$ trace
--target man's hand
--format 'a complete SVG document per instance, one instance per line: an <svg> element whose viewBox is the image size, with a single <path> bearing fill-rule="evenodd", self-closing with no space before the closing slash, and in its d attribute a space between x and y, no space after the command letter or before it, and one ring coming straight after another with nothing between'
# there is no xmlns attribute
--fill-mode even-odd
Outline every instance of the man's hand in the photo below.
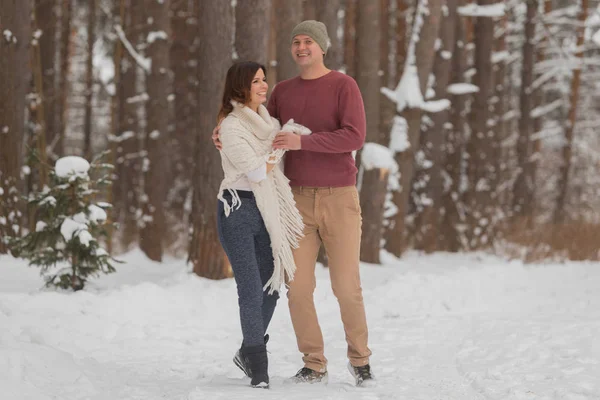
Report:
<svg viewBox="0 0 600 400"><path fill-rule="evenodd" d="M273 148L276 149L297 150L301 150L301 136L290 132L279 132L275 138L273 142Z"/></svg>
<svg viewBox="0 0 600 400"><path fill-rule="evenodd" d="M219 134L220 126L216 126L213 130L212 135L211 137L215 146L219 151L222 150L222 144L219 138Z"/></svg>

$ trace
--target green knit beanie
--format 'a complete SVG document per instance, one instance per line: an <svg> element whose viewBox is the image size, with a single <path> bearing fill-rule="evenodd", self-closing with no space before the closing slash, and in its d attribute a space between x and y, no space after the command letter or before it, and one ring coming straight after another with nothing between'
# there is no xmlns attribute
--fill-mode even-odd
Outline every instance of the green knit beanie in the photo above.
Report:
<svg viewBox="0 0 600 400"><path fill-rule="evenodd" d="M321 22L313 20L305 20L294 27L291 35L291 39L293 42L294 37L298 35L306 35L312 38L321 48L326 55L330 42L330 40L328 35L326 26Z"/></svg>

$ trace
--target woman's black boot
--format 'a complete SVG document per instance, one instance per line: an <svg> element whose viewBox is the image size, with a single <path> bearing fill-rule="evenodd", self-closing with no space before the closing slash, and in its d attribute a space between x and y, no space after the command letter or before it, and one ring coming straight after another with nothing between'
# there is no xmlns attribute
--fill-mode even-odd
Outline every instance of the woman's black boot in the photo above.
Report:
<svg viewBox="0 0 600 400"><path fill-rule="evenodd" d="M256 346L245 347L244 352L248 359L252 373L251 386L259 388L269 388L268 363L268 358L265 344Z"/></svg>

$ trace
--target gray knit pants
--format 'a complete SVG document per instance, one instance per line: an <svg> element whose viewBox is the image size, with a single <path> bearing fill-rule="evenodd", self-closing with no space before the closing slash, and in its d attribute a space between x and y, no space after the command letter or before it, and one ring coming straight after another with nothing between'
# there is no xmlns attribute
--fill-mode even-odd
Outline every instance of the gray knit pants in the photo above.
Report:
<svg viewBox="0 0 600 400"><path fill-rule="evenodd" d="M231 264L237 286L241 325L243 337L243 346L254 346L264 344L264 336L273 314L279 295L278 291L270 295L262 289L272 275L274 268L270 238L252 192L238 191L242 202L239 209L232 210L228 217L225 216L223 203L219 201L218 208L217 224L220 241ZM225 191L224 197L231 205L231 196Z"/></svg>

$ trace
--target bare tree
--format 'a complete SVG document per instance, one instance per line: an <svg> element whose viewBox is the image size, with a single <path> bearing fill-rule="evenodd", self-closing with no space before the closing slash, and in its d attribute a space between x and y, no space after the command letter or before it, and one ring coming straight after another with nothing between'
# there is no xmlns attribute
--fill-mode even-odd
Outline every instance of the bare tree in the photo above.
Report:
<svg viewBox="0 0 600 400"><path fill-rule="evenodd" d="M274 0L274 6L277 11L277 15L275 22L277 31L276 35L277 45L277 81L282 81L294 77L297 73L297 69L294 61L291 55L291 33L295 25L301 22L303 14L303 7L302 0Z"/></svg>
<svg viewBox="0 0 600 400"><path fill-rule="evenodd" d="M571 84L569 114L565 129L565 141L562 152L562 163L560 168L560 172L558 186L558 193L554 215L554 219L555 223L564 223L566 219L567 213L565 209L566 200L569 187L569 173L571 168L572 158L572 151L575 127L577 119L577 111L581 81L581 69L584 65L580 64L573 72L573 76ZM588 0L581 0L580 4L579 19L579 25L577 31L577 47L576 57L581 61L583 58L583 52L582 47L584 43L585 21L587 20Z"/></svg>
<svg viewBox="0 0 600 400"><path fill-rule="evenodd" d="M148 96L146 107L147 124L146 129L145 148L148 156L145 161L144 192L146 197L144 215L147 219L140 233L140 248L151 260L162 261L165 229L164 203L166 198L169 169L167 146L169 133L169 102L170 88L169 69L170 65L169 56L169 50L171 34L169 17L170 1L165 0L161 2L150 2L146 8L147 56L151 63L146 80L146 89Z"/></svg>
<svg viewBox="0 0 600 400"><path fill-rule="evenodd" d="M7 253L6 237L20 233L14 231L13 226L20 227L20 211L18 205L14 200L20 192L20 173L23 160L21 154L25 132L25 99L31 74L29 67L29 54L31 34L30 16L32 8L31 0L21 0L19 1L0 1L0 24L2 28L2 36L0 36L0 96L2 100L0 104L0 253Z"/></svg>
<svg viewBox="0 0 600 400"><path fill-rule="evenodd" d="M199 47L200 61L198 67L199 86L200 94L198 108L198 123L196 131L194 159L196 163L194 169L195 173L192 217L193 221L193 233L189 251L189 259L193 264L195 274L213 279L220 279L230 276L231 271L219 242L216 223L217 195L222 176L219 152L215 149L211 139L211 132L215 125L219 106L217 99L221 98L226 71L222 66L231 64L233 13L229 1L223 2L201 2L199 26L200 49ZM287 48L289 54L289 37Z"/></svg>
<svg viewBox="0 0 600 400"><path fill-rule="evenodd" d="M448 129L447 124L450 114L448 108L438 112L429 113L430 124L421 131L420 154L413 186L414 194L417 198L417 205L415 227L415 248L431 252L437 251L441 216L440 210L442 205L443 183L442 171L444 159L444 145ZM433 70L435 78L435 95L434 100L442 101L447 99L447 87L451 80L452 64L452 51L454 50L457 12L457 0L446 0L447 13L443 17L440 30L441 45L437 52Z"/></svg>
<svg viewBox="0 0 600 400"><path fill-rule="evenodd" d="M250 60L258 62L263 65L267 65L270 17L272 2L274 0L254 0L250 1L239 1L236 6L235 11L236 28L235 35L235 47L238 59L246 61Z"/></svg>

